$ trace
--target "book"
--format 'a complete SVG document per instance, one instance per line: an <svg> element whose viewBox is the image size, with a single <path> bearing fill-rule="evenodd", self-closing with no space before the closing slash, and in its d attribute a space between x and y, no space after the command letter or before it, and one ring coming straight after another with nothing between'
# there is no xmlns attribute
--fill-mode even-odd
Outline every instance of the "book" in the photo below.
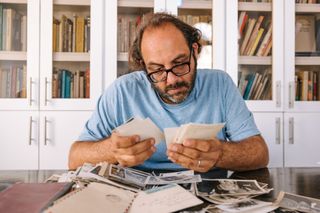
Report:
<svg viewBox="0 0 320 213"><path fill-rule="evenodd" d="M314 52L316 51L316 47L315 26L315 16L313 15L297 15L296 18L296 22L295 27L296 25L295 42L295 51L298 52Z"/></svg>
<svg viewBox="0 0 320 213"><path fill-rule="evenodd" d="M77 190L70 193L56 201L53 206L50 207L43 212L48 213L68 213L72 212L83 213L97 213L104 212L113 213L124 212L128 212L129 209L135 197L136 193L131 191L120 188L102 183L92 182L86 187Z"/></svg>
<svg viewBox="0 0 320 213"><path fill-rule="evenodd" d="M0 212L13 213L21 213L25 212L34 213L42 212L46 208L51 205L54 201L70 191L72 183L15 183L4 190L0 192Z"/></svg>
<svg viewBox="0 0 320 213"><path fill-rule="evenodd" d="M261 31L260 27L264 19L264 16L259 16L259 17L255 25L251 35L248 43L245 49L244 54L245 55L250 55L251 50L255 44L256 41L258 36ZM260 36L261 38L261 35Z"/></svg>
<svg viewBox="0 0 320 213"><path fill-rule="evenodd" d="M244 55L245 53L245 48L246 48L251 34L253 29L256 22L256 19L252 18L254 19L249 19L247 27L246 26L245 36L242 42L240 50L240 55Z"/></svg>

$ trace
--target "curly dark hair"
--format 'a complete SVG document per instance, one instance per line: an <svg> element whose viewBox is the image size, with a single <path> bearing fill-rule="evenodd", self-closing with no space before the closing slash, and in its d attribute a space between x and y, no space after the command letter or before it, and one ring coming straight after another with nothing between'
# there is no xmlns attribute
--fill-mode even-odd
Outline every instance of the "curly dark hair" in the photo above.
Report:
<svg viewBox="0 0 320 213"><path fill-rule="evenodd" d="M129 71L140 70L145 70L145 65L143 61L141 50L141 43L144 31L150 27L155 28L163 26L164 24L171 23L180 30L183 34L189 47L191 48L193 43L198 43L198 51L200 54L201 48L200 40L202 35L201 31L191 26L180 20L176 17L172 15L166 13L160 12L162 13L151 13L144 15L140 24L137 31L136 37L130 49L129 58Z"/></svg>

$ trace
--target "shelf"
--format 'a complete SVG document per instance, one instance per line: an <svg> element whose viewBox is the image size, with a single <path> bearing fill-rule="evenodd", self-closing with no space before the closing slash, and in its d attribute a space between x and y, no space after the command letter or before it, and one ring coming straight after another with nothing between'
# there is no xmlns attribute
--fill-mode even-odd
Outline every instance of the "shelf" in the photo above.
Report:
<svg viewBox="0 0 320 213"><path fill-rule="evenodd" d="M56 5L68 5L83 6L90 6L91 2L91 0L53 0L53 4Z"/></svg>
<svg viewBox="0 0 320 213"><path fill-rule="evenodd" d="M152 0L118 0L118 7L125 7L142 8L153 8L154 6L154 1Z"/></svg>
<svg viewBox="0 0 320 213"><path fill-rule="evenodd" d="M257 56L239 56L239 64L246 65L272 65L272 57L270 56L263 57Z"/></svg>
<svg viewBox="0 0 320 213"><path fill-rule="evenodd" d="M212 7L212 1L201 0L197 1L193 0L194 1L190 0L184 0L186 1L182 1L181 5L177 7L180 9L211 9Z"/></svg>
<svg viewBox="0 0 320 213"><path fill-rule="evenodd" d="M80 53L60 52L57 52L53 53L53 61L62 61L81 62L89 62L90 60L90 53Z"/></svg>
<svg viewBox="0 0 320 213"><path fill-rule="evenodd" d="M118 61L121 61L128 62L128 53L126 52L120 52L122 53L118 53Z"/></svg>
<svg viewBox="0 0 320 213"><path fill-rule="evenodd" d="M320 57L318 56L314 56L316 57L295 57L295 65L320 65Z"/></svg>
<svg viewBox="0 0 320 213"><path fill-rule="evenodd" d="M296 4L295 9L296 7L296 12L305 13L320 13L320 4Z"/></svg>
<svg viewBox="0 0 320 213"><path fill-rule="evenodd" d="M0 51L0 60L17 61L26 61L27 59L27 52L17 51Z"/></svg>
<svg viewBox="0 0 320 213"><path fill-rule="evenodd" d="M246 2L242 2L240 3L239 1L238 6L238 10L241 11L266 11L271 12L272 10L272 3L258 3Z"/></svg>
<svg viewBox="0 0 320 213"><path fill-rule="evenodd" d="M28 0L0 0L0 3L3 4L3 3L8 4L27 4L28 2Z"/></svg>

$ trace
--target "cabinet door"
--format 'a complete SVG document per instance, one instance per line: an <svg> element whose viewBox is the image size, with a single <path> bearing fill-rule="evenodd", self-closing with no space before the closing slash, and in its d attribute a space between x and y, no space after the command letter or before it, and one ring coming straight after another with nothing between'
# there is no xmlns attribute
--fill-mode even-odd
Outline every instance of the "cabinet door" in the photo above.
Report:
<svg viewBox="0 0 320 213"><path fill-rule="evenodd" d="M39 144L40 142L39 165L40 169L68 169L68 160L69 150L72 143L76 141L82 130L86 122L89 118L92 112L90 111L60 111L50 112L40 112L40 137Z"/></svg>
<svg viewBox="0 0 320 213"><path fill-rule="evenodd" d="M249 108L255 111L280 111L283 109L282 102L282 98L283 66L284 57L283 56L283 37L284 33L283 28L283 1L270 0L256 1L231 0L226 2L227 14L227 20L226 24L227 28L226 57L226 69L238 86L240 92L246 101Z"/></svg>
<svg viewBox="0 0 320 213"><path fill-rule="evenodd" d="M19 169L26 170L30 169L31 170L38 169L38 127L38 113L19 111L0 111L0 133L1 137L0 162L0 170L15 170Z"/></svg>
<svg viewBox="0 0 320 213"><path fill-rule="evenodd" d="M320 149L319 137L319 133L320 113L285 113L284 120L284 125L285 151L284 153L285 157L284 159L286 167L320 167L320 156L318 152Z"/></svg>
<svg viewBox="0 0 320 213"><path fill-rule="evenodd" d="M201 38L202 48L198 59L197 68L213 68L225 70L225 45L224 47L225 40L225 18L225 1L213 0L180 0L182 1L174 0L166 0L166 10L170 13L178 16L178 18L200 30L202 34L202 40Z"/></svg>
<svg viewBox="0 0 320 213"><path fill-rule="evenodd" d="M40 104L40 108L44 110L58 109L61 110L90 110L94 108L96 100L102 92L102 66L103 48L102 44L103 30L103 0L93 0L95 1L85 0L74 1L66 0L49 0L41 2L41 37L40 92L41 97Z"/></svg>
<svg viewBox="0 0 320 213"><path fill-rule="evenodd" d="M308 3L295 3L298 1L290 0L285 2L285 29L286 33L285 46L285 82L285 98L286 110L292 112L320 112L320 57L319 53L320 47L320 10L319 3L310 3L313 1L308 1Z"/></svg>
<svg viewBox="0 0 320 213"><path fill-rule="evenodd" d="M31 0L27 1L15 0L10 1L1 1L0 6L1 15L0 44L0 110L13 110L20 109L24 110L29 109L37 109L39 100L38 96L39 48L39 25L37 24L39 21L39 0Z"/></svg>
<svg viewBox="0 0 320 213"><path fill-rule="evenodd" d="M269 152L269 163L268 167L283 167L283 124L283 114L281 113L254 113L254 116L257 126L261 133L268 146Z"/></svg>

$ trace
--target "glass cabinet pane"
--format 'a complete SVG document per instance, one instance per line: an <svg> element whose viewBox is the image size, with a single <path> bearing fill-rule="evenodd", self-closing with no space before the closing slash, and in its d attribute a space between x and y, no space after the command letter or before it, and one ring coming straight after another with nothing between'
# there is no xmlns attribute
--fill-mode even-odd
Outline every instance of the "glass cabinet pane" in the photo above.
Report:
<svg viewBox="0 0 320 213"><path fill-rule="evenodd" d="M319 84L320 78L320 11L318 1L296 1L295 28L295 101L320 101L320 88Z"/></svg>
<svg viewBox="0 0 320 213"><path fill-rule="evenodd" d="M213 68L213 61L212 44L213 37L212 34L212 1L208 0L207 1L189 0L182 0L178 5L178 18L188 24L200 30L202 34L202 38L200 41L202 47L198 61L197 68Z"/></svg>
<svg viewBox="0 0 320 213"><path fill-rule="evenodd" d="M130 71L134 71L129 68L128 62L130 47L135 39L136 31L144 15L148 13L153 13L154 4L153 0L137 1L128 1L118 0L118 6L117 29L117 51L118 55L117 64L117 77L129 73Z"/></svg>
<svg viewBox="0 0 320 213"><path fill-rule="evenodd" d="M68 1L53 5L53 24L52 28L53 36L52 46L53 50L53 60L52 83L52 98L90 98L90 24L90 1L79 1L78 5L68 5Z"/></svg>
<svg viewBox="0 0 320 213"><path fill-rule="evenodd" d="M266 0L261 2L253 1L239 1L238 22L238 53L239 57L238 80L238 87L240 92L245 100L273 100L272 93L272 61L271 57L272 53L272 12L271 1Z"/></svg>
<svg viewBox="0 0 320 213"><path fill-rule="evenodd" d="M27 89L27 71L26 67L27 63L26 61L27 41L27 4L23 4L18 2L15 4L13 0L12 3L0 3L0 98L26 98Z"/></svg>

